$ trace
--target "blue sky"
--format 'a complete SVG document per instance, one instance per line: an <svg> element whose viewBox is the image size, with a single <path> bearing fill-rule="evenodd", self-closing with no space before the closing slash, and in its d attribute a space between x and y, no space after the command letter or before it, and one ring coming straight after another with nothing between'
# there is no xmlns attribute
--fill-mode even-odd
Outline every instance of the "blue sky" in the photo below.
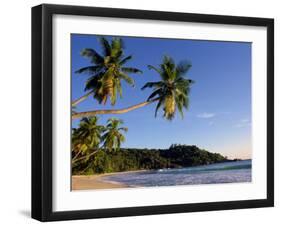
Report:
<svg viewBox="0 0 281 226"><path fill-rule="evenodd" d="M157 118L154 117L155 103L121 115L100 115L100 122L104 124L109 117L116 117L124 120L124 125L129 129L126 135L126 141L122 147L159 148L168 148L172 143L193 144L213 152L218 152L230 158L251 158L251 43L211 41L199 40L185 40L132 37L122 37L125 44L125 55L133 55L133 59L126 65L139 68L143 71L142 75L134 74L130 75L135 79L136 86L132 87L125 83L122 84L123 92L123 99L118 99L114 108L108 102L104 107L91 97L77 106L77 111L84 111L96 109L124 108L145 101L151 92L150 88L142 92L141 88L146 82L159 80L159 75L147 68L148 63L157 67L165 54L173 57L175 61L188 60L192 63L192 67L186 76L196 82L191 87L190 100L190 106L183 120L178 113L174 120L168 121L163 118L160 110ZM71 39L72 43L72 100L84 95L84 85L89 75L78 75L74 73L79 68L90 65L89 59L81 57L80 53L83 48L92 48L101 52L97 35L83 35L73 34ZM79 120L75 120L72 126L76 126Z"/></svg>

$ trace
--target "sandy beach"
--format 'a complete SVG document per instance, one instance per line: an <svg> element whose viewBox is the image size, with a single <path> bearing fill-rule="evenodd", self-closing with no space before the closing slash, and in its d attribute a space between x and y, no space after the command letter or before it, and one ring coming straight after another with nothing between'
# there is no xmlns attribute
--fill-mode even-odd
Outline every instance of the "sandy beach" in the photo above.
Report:
<svg viewBox="0 0 281 226"><path fill-rule="evenodd" d="M123 184L115 182L104 181L103 182L102 177L109 174L105 174L101 175L97 175L85 176L81 175L77 176L72 176L72 190L82 190L99 189L103 189L120 188L124 188L129 187Z"/></svg>
<svg viewBox="0 0 281 226"><path fill-rule="evenodd" d="M72 178L72 190L82 190L101 189L121 188L127 188L130 187L126 185L121 183L116 182L104 181L102 178L105 176L117 174L124 174L128 173L137 172L148 171L146 170L137 170L135 171L129 171L123 172L109 173L94 175L73 175Z"/></svg>

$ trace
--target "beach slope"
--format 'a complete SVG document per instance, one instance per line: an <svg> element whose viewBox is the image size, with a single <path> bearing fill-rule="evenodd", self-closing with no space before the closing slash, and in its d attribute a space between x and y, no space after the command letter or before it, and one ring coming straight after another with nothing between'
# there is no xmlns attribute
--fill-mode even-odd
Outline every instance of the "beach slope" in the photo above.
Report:
<svg viewBox="0 0 281 226"><path fill-rule="evenodd" d="M94 175L86 176L82 175L76 176L72 176L72 190L82 190L101 189L122 188L124 188L129 187L121 183L106 181L102 180L102 178L105 174L101 175Z"/></svg>

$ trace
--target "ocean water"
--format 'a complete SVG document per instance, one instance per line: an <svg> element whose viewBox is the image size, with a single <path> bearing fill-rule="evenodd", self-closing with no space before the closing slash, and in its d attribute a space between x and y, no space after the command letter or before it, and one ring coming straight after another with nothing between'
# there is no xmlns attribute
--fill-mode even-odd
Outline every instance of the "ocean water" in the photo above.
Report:
<svg viewBox="0 0 281 226"><path fill-rule="evenodd" d="M110 175L103 177L103 180L108 181L126 184L127 186L138 187L164 186L181 185L209 184L228 183L232 183L251 182L251 160L244 160L242 161L219 163L201 166L191 167L176 169L167 169L153 170L137 172L126 173L122 174Z"/></svg>

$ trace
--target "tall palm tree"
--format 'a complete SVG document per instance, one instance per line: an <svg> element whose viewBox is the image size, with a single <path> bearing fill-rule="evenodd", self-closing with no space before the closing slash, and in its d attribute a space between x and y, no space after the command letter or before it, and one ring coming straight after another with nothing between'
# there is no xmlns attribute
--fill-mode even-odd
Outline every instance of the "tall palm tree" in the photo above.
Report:
<svg viewBox="0 0 281 226"><path fill-rule="evenodd" d="M106 104L108 98L110 98L112 106L116 103L117 93L122 97L122 93L121 80L123 80L134 87L134 80L127 74L136 73L142 73L142 71L136 68L130 67L126 67L125 65L128 61L132 59L132 55L124 56L124 48L123 44L122 39L118 38L113 38L110 44L106 38L102 37L101 36L100 41L102 49L102 54L99 54L96 50L87 48L82 50L81 55L90 59L93 65L82 68L76 71L78 73L88 73L90 76L86 82L85 91L89 91L85 95L72 102L72 106L76 105L91 95L101 103Z"/></svg>
<svg viewBox="0 0 281 226"><path fill-rule="evenodd" d="M110 118L107 122L106 131L102 138L104 142L103 147L107 150L111 152L112 151L116 151L120 149L121 143L125 141L125 138L123 134L122 135L122 131L126 132L129 130L125 127L120 127L123 123L123 121L119 119L114 118Z"/></svg>
<svg viewBox="0 0 281 226"><path fill-rule="evenodd" d="M102 141L102 134L105 130L104 126L100 125L98 125L98 118L99 117L95 116L94 117L84 118L81 120L78 128L74 128L72 134L72 150L73 154L72 163L74 163L81 160L86 159L93 155L98 149L100 144Z"/></svg>
<svg viewBox="0 0 281 226"><path fill-rule="evenodd" d="M164 117L170 120L174 117L177 108L183 118L183 108L188 109L189 98L189 94L191 85L195 81L185 78L185 74L188 72L192 65L186 61L181 61L176 65L171 57L165 56L159 68L149 65L148 68L156 71L160 76L161 80L157 82L149 82L145 84L142 88L142 90L146 88L153 88L153 92L146 101L125 108L119 109L106 109L96 110L81 112L76 112L72 114L72 119L75 119L83 117L87 117L95 115L104 114L122 114L145 106L153 103L158 102L156 107L155 116L156 116L159 109L162 105L164 113Z"/></svg>
<svg viewBox="0 0 281 226"><path fill-rule="evenodd" d="M189 98L190 86L193 82L193 81L184 77L191 67L191 64L185 61L181 61L177 66L174 61L171 57L164 56L163 61L158 69L151 65L147 66L151 69L155 70L160 76L161 80L157 82L149 82L144 85L141 89L149 88L153 88L152 94L148 98L148 102L158 96L158 101L155 112L155 116L157 116L157 113L160 107L162 107L164 113L163 115L166 119L171 120L173 119L177 108L183 118L183 108L188 109L189 102Z"/></svg>

